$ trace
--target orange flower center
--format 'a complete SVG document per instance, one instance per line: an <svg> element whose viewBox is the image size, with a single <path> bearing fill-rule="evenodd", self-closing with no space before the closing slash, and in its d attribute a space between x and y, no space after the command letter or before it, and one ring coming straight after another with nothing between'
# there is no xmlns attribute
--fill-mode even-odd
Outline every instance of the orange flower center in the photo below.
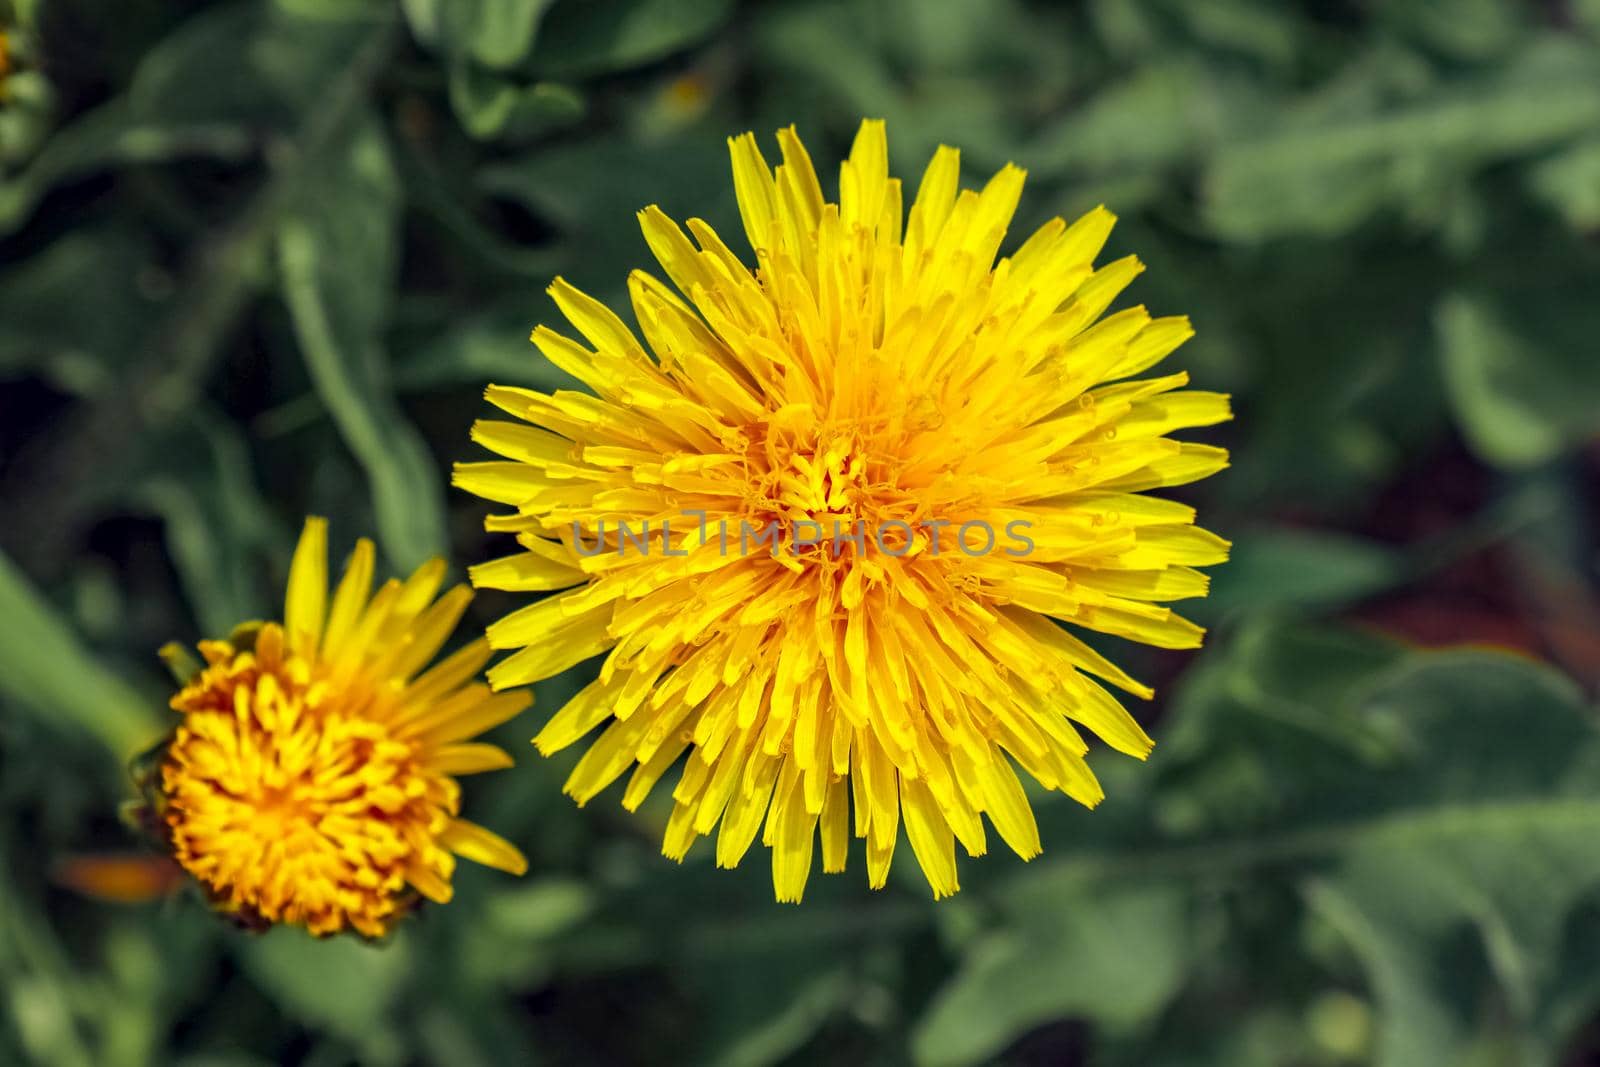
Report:
<svg viewBox="0 0 1600 1067"><path fill-rule="evenodd" d="M176 857L224 907L246 920L305 924L314 934L329 934L351 927L369 936L381 936L407 905L407 882L447 898L455 857L435 842L458 811L459 791L452 778L426 770L421 744L398 734L374 709L393 700L393 692L358 673L338 673L285 651L280 627L264 626L253 651L216 641L202 646L210 665L173 699L174 709L187 713L166 754L161 773L166 823Z"/></svg>

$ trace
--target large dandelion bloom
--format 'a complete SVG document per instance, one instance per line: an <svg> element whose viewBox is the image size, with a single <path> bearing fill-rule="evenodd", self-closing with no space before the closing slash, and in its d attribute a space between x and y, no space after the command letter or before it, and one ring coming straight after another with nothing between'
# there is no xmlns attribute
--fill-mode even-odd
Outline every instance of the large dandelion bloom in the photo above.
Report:
<svg viewBox="0 0 1600 1067"><path fill-rule="evenodd" d="M468 739L514 716L529 703L526 691L497 694L472 680L492 655L485 641L476 641L424 671L453 630L472 593L459 585L435 600L446 568L441 560L430 561L404 581L390 580L369 598L374 567L374 545L361 539L329 604L325 524L313 518L306 525L292 562L283 623L268 622L198 646L206 664L171 701L183 718L153 766L149 820L220 910L248 924L294 923L322 936L351 928L370 937L382 936L421 897L448 902L456 855L520 875L527 865L514 845L458 815L460 791L454 776L507 767L513 762L502 749Z"/></svg>
<svg viewBox="0 0 1600 1067"><path fill-rule="evenodd" d="M1142 307L1100 317L1142 267L1133 256L1093 268L1114 218L1098 208L1070 225L1055 218L996 263L1025 175L1008 165L979 191L959 190L958 151L940 147L904 214L900 181L889 176L883 123L866 121L840 170L838 204L826 201L808 155L792 129L779 132L782 164L771 170L751 134L730 141L736 197L756 263L752 270L700 219L681 229L654 206L640 213L645 238L676 291L640 270L628 282L643 342L611 311L558 278L550 292L586 345L541 326L531 338L544 355L594 393L490 386L487 399L520 421L480 421L473 437L507 461L460 464L456 484L516 511L487 519L488 529L515 533L525 551L473 569L476 585L508 590L566 590L513 612L488 629L492 646L519 650L489 671L494 687L529 683L606 652L597 678L549 721L535 743L554 752L606 723L565 788L581 804L633 767L622 803L632 810L687 748L662 851L674 859L717 827L717 863L736 865L761 829L780 900L801 898L820 828L824 871L844 869L850 831L865 839L869 883L883 885L901 824L936 897L958 890L954 842L974 856L986 851L984 820L1024 859L1040 852L1039 832L1015 768L1091 807L1102 798L1078 726L1141 759L1153 742L1096 678L1145 698L1146 689L1056 621L1165 647L1197 647L1203 632L1163 604L1208 590L1198 566L1224 560L1228 543L1194 526L1192 508L1142 491L1194 481L1226 466L1226 452L1165 435L1229 418L1225 395L1184 390L1185 374L1131 381L1192 335L1186 318L1151 318Z"/></svg>

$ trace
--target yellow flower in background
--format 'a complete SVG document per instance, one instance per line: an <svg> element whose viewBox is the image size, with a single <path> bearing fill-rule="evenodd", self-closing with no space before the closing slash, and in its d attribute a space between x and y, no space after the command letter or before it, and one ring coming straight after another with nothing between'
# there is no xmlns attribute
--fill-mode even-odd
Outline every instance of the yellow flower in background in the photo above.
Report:
<svg viewBox="0 0 1600 1067"><path fill-rule="evenodd" d="M457 485L516 510L487 519L487 529L514 533L525 551L472 569L475 585L512 591L564 590L505 616L487 632L494 648L519 650L489 671L492 686L521 686L606 652L598 678L549 721L535 742L551 753L605 724L565 786L581 805L633 768L622 803L632 810L686 751L662 850L674 859L715 829L717 863L735 866L761 831L779 900L800 900L820 829L823 870L843 870L850 832L865 839L869 883L884 884L901 824L936 897L958 890L954 843L976 856L987 850L984 820L1024 859L1040 852L1039 833L1016 768L1091 807L1102 798L1079 727L1141 759L1153 742L1096 678L1144 698L1146 689L1056 621L1165 647L1198 647L1203 632L1163 604L1208 591L1198 567L1225 559L1228 543L1193 525L1193 509L1143 492L1197 480L1226 467L1226 452L1165 435L1229 419L1227 396L1187 390L1184 373L1133 381L1193 334L1186 318L1153 318L1141 307L1101 316L1143 267L1133 256L1092 267L1115 221L1102 207L1070 224L1055 218L996 263L1025 175L1008 165L978 191L959 189L958 151L942 146L924 172L908 215L888 166L884 124L865 121L840 172L838 203L827 202L806 151L792 129L778 133L782 164L771 170L751 134L730 141L736 197L756 262L753 271L700 219L681 229L654 206L639 215L647 242L676 290L637 270L628 283L643 342L611 311L558 278L550 292L586 345L541 326L531 338L549 360L593 389L590 393L490 386L486 397L518 421L480 421L473 438L507 460L458 465Z"/></svg>
<svg viewBox="0 0 1600 1067"><path fill-rule="evenodd" d="M385 934L420 896L447 902L457 855L520 875L527 865L517 848L480 826L458 817L460 794L456 776L511 766L504 750L469 739L517 714L530 703L526 691L497 694L473 679L491 656L486 642L476 641L427 669L472 597L464 585L435 598L445 573L444 561L432 560L403 581L390 580L371 596L375 549L361 539L329 604L325 520L308 519L292 563L283 621L243 627L231 638L200 643L205 663L171 702L183 718L155 766L153 820L179 863L202 885L218 908L251 925L287 923L324 935L352 929L373 938ZM168 660L182 655L169 645Z"/></svg>

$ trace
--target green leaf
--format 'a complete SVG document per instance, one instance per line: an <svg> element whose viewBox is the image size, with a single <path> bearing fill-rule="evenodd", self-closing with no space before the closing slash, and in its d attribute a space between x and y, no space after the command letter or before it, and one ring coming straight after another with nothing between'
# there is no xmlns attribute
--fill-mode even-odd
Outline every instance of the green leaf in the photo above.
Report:
<svg viewBox="0 0 1600 1067"><path fill-rule="evenodd" d="M558 389L586 390L585 385L547 361L528 339L537 315L520 300L511 308L469 317L396 360L395 381L401 390L419 392L468 385L480 387L488 383L512 385L551 391Z"/></svg>
<svg viewBox="0 0 1600 1067"><path fill-rule="evenodd" d="M769 1067L789 1061L827 1022L840 1016L858 987L852 976L853 960L848 943L800 937L785 945L765 944L725 945L725 952L704 958L685 958L679 972L707 1003L717 1004L717 1013L692 1035L695 1062L724 1067ZM780 935L787 925L781 918L771 924Z"/></svg>
<svg viewBox="0 0 1600 1067"><path fill-rule="evenodd" d="M1265 528L1246 531L1235 538L1228 563L1216 571L1210 597L1195 603L1195 617L1213 619L1234 611L1256 613L1290 607L1328 609L1358 600L1401 582L1409 569L1401 556L1393 550L1370 541L1333 532L1284 528Z"/></svg>
<svg viewBox="0 0 1600 1067"><path fill-rule="evenodd" d="M395 936L377 947L349 935L316 940L297 927L277 928L238 944L238 958L243 969L282 1010L314 1030L332 1031L362 1046L366 1059L395 1062L401 1059L394 1019L395 1005L407 982L411 956L410 945L404 936Z"/></svg>
<svg viewBox="0 0 1600 1067"><path fill-rule="evenodd" d="M1600 325L1600 312L1580 304L1551 304L1549 293L1519 301L1513 312L1491 295L1458 293L1444 299L1436 314L1438 345L1447 394L1470 444L1486 459L1501 466L1522 467L1542 462L1600 430L1600 362L1594 358L1593 340Z"/></svg>
<svg viewBox="0 0 1600 1067"><path fill-rule="evenodd" d="M1004 930L985 937L968 952L961 968L941 990L915 1028L912 1049L915 1060L924 1067L948 1067L989 1062L1019 1035L1042 1023L1065 1016L1088 1016L1110 1027L1128 1026L1150 1017L1176 993L1184 978L1188 949L1183 886L1175 884L1099 886L1071 878L1019 880L1001 900L1009 920Z"/></svg>
<svg viewBox="0 0 1600 1067"><path fill-rule="evenodd" d="M52 137L25 171L0 185L0 236L24 224L40 198L61 182L116 165L150 163L197 156L239 161L259 147L258 130L269 129L285 132L296 126L303 112L323 99L325 87L344 67L382 13L353 9L337 19L326 9L321 17L304 18L278 5L244 2L216 7L186 21L140 58L127 92L80 117Z"/></svg>
<svg viewBox="0 0 1600 1067"><path fill-rule="evenodd" d="M20 71L4 78L4 108L0 108L0 168L9 171L30 159L50 134L57 118L58 102L52 85L37 71Z"/></svg>
<svg viewBox="0 0 1600 1067"><path fill-rule="evenodd" d="M1265 0L1220 0L1202 5L1178 4L1172 6L1172 11L1196 39L1219 51L1235 53L1267 65L1273 69L1288 72L1296 58L1308 29L1307 21L1291 8Z"/></svg>
<svg viewBox="0 0 1600 1067"><path fill-rule="evenodd" d="M544 76L564 78L587 76L642 65L700 41L727 19L733 8L732 0L567 0L555 4L545 16L529 63Z"/></svg>
<svg viewBox="0 0 1600 1067"><path fill-rule="evenodd" d="M277 239L284 294L308 371L342 436L367 473L379 536L386 553L399 567L410 568L443 551L446 543L440 473L421 436L405 419L393 397L381 341L396 269L399 186L382 130L369 120L355 125L341 149L328 152L328 163L308 181L303 200L282 222Z"/></svg>
<svg viewBox="0 0 1600 1067"><path fill-rule="evenodd" d="M306 110L318 104L328 83L338 75L381 16L381 11L355 4L324 5L315 18L278 3L265 4L248 1L211 8L186 21L142 58L128 90L128 107L135 118L154 123L232 123L285 130L293 128Z"/></svg>
<svg viewBox="0 0 1600 1067"><path fill-rule="evenodd" d="M883 0L874 10L850 12L847 7L823 9L821 14L809 12L814 22L853 21L851 15L867 14L870 18L859 20L864 24L893 28L883 41L885 51L892 51L892 58L917 70L932 73L980 66L999 54L1021 59L1037 42L1029 38L1029 14L1017 0L993 0L987 3L928 3L923 0Z"/></svg>
<svg viewBox="0 0 1600 1067"><path fill-rule="evenodd" d="M1552 40L1519 54L1515 63L1496 77L1479 82L1445 83L1419 99L1398 106L1373 96L1362 111L1321 116L1281 111L1277 130L1223 146L1210 160L1203 179L1207 219L1217 234L1240 241L1257 241L1284 234L1327 236L1345 231L1385 206L1408 207L1425 214L1439 210L1442 191L1491 162L1523 155L1587 135L1600 123L1600 85L1593 76L1598 52L1574 41Z"/></svg>
<svg viewBox="0 0 1600 1067"><path fill-rule="evenodd" d="M1595 786L1600 757L1594 719L1571 684L1536 666L1508 658L1458 652L1415 664L1370 695L1374 711L1401 716L1417 757L1426 759L1446 736L1454 739L1450 764L1404 790L1412 795L1386 819L1345 842L1335 867L1307 882L1311 902L1347 936L1367 968L1382 1012L1378 1063L1387 1067L1455 1064L1483 1028L1482 991L1492 987L1525 1063L1552 1063L1569 1036L1551 1015L1566 985L1560 967L1567 925L1576 905L1600 886L1600 856L1591 845L1600 827L1600 795ZM1470 970L1454 949L1458 937L1469 937L1482 954Z"/></svg>
<svg viewBox="0 0 1600 1067"><path fill-rule="evenodd" d="M1248 101L1226 102L1224 89L1206 68L1194 63L1172 62L1162 65L1146 64L1128 79L1107 86L1080 107L1073 108L1028 147L1025 157L1030 175L1102 175L1174 165L1215 135L1220 124ZM1125 210L1127 205L1118 203L1117 210Z"/></svg>
<svg viewBox="0 0 1600 1067"><path fill-rule="evenodd" d="M499 936L515 938L524 943L547 939L562 933L586 919L596 907L593 890L583 882L571 879L549 877L535 880L519 888L498 893L486 903L486 921Z"/></svg>
<svg viewBox="0 0 1600 1067"><path fill-rule="evenodd" d="M24 225L41 198L60 183L116 165L159 162L195 156L234 160L247 156L255 143L247 131L227 122L150 119L137 115L126 100L116 99L84 115L54 134L24 171L0 183L0 237Z"/></svg>
<svg viewBox="0 0 1600 1067"><path fill-rule="evenodd" d="M1536 195L1553 206L1574 230L1588 231L1600 228L1600 137L1591 137L1546 159L1531 169L1528 176L1530 186Z"/></svg>
<svg viewBox="0 0 1600 1067"><path fill-rule="evenodd" d="M481 140L500 138L528 138L577 121L585 114L584 98L568 86L545 82L523 87L495 73L464 62L456 62L450 67L449 84L451 106L469 135Z"/></svg>
<svg viewBox="0 0 1600 1067"><path fill-rule="evenodd" d="M1600 887L1600 861L1588 845L1600 824L1600 731L1573 684L1539 665L1506 655L1479 651L1419 652L1387 660L1294 633L1263 627L1226 687L1208 687L1181 714L1201 717L1215 745L1250 754L1260 766L1247 804L1237 790L1213 838L1167 852L1103 858L1103 863L1180 877L1185 870L1239 881L1269 863L1286 872L1315 911L1333 923L1364 966L1379 1008L1379 1063L1387 1067L1463 1063L1467 1049L1486 1039L1516 1040L1530 1063L1541 1061L1568 1036L1554 1024L1564 1003L1561 932L1576 904ZM1217 784L1251 764L1196 745L1186 747L1189 772L1175 778L1188 805L1214 797L1194 774L1214 765Z"/></svg>
<svg viewBox="0 0 1600 1067"><path fill-rule="evenodd" d="M851 988L848 977L839 970L824 970L819 973L809 973L793 986L783 984L781 1000L775 1011L769 1003L764 1003L747 1025L723 1040L718 1048L704 1061L715 1067L764 1067L783 1063L805 1045L827 1021L847 1003ZM763 982L772 974L773 968L763 970Z"/></svg>
<svg viewBox="0 0 1600 1067"><path fill-rule="evenodd" d="M1387 637L1331 626L1296 625L1264 612L1246 621L1227 643L1196 663L1176 695L1170 721L1164 724L1153 765L1163 778L1184 782L1163 800L1171 828L1197 832L1201 824L1216 827L1271 804L1273 797L1303 786L1302 744L1319 753L1333 747L1346 757L1377 759L1388 750L1390 733L1375 728L1360 714L1360 703L1372 682L1404 660L1404 651ZM1258 753L1268 747L1278 758L1268 759ZM1198 812L1199 821L1191 825L1187 814Z"/></svg>
<svg viewBox="0 0 1600 1067"><path fill-rule="evenodd" d="M29 371L42 374L63 389L78 395L96 395L118 379L146 333L158 304L139 289L139 279L153 271L150 252L138 238L120 229L72 231L0 276L0 376L11 377ZM96 314L83 315L79 302L84 292L96 293Z"/></svg>
<svg viewBox="0 0 1600 1067"><path fill-rule="evenodd" d="M1600 723L1570 681L1531 661L1486 651L1406 652L1375 638L1262 623L1190 681L1150 765L1158 780L1152 797L1118 793L1085 825L1094 832L1011 879L996 895L1001 921L975 945L919 1026L918 1052L934 1063L979 1063L1042 1021L1075 1014L1131 1033L1194 979L1194 915L1218 890L1259 898L1276 887L1293 888L1313 913L1328 920L1366 974L1377 1004L1381 1067L1453 1065L1486 1042L1512 1042L1529 1063L1547 1062L1600 1000L1600 983L1574 984L1564 941L1577 908L1600 888L1600 857L1591 844L1600 827ZM1078 922L1107 937L1099 958L1061 931ZM1154 973L1119 968L1113 945ZM1117 912L1126 898L1151 909L1131 920ZM1239 981L1271 982L1269 975L1245 972ZM1240 1020L1218 1020L1220 1034ZM998 1018L993 1029L972 1020Z"/></svg>
<svg viewBox="0 0 1600 1067"><path fill-rule="evenodd" d="M426 45L450 56L464 55L485 66L497 69L508 69L519 63L531 49L541 20L553 0L404 0L403 6L414 35Z"/></svg>
<svg viewBox="0 0 1600 1067"><path fill-rule="evenodd" d="M153 456L145 469L133 473L119 495L153 510L163 518L169 552L205 635L223 635L245 620L270 617L261 595L262 561L275 526L271 512L256 487L247 447L237 428L211 411L191 412L149 445Z"/></svg>
<svg viewBox="0 0 1600 1067"><path fill-rule="evenodd" d="M1458 59L1481 61L1506 52L1521 44L1533 21L1526 10L1494 0L1438 0L1424 5L1388 5L1373 12L1384 25Z"/></svg>
<svg viewBox="0 0 1600 1067"><path fill-rule="evenodd" d="M386 0L271 0L274 6L299 18L329 21L343 21L371 16L380 12L386 4Z"/></svg>
<svg viewBox="0 0 1600 1067"><path fill-rule="evenodd" d="M567 251L559 271L578 285L607 286L620 294L628 265L645 266L649 251L640 233L636 212L648 202L658 203L674 217L703 216L727 236L738 232L729 188L727 147L722 133L696 127L662 142L612 133L570 143L554 144L481 168L476 183L487 194L506 197L524 205L562 234ZM554 306L540 298L529 305L535 323L547 320ZM641 191L638 174L650 173L649 191Z"/></svg>
<svg viewBox="0 0 1600 1067"><path fill-rule="evenodd" d="M396 164L404 183L407 207L437 225L443 236L450 238L450 251L459 250L491 278L506 275L519 279L533 279L544 285L557 272L564 259L564 250L550 243L530 244L500 232L482 217L481 198L458 187L466 182L442 171L437 162L425 157L417 144L402 140L394 144Z"/></svg>
<svg viewBox="0 0 1600 1067"><path fill-rule="evenodd" d="M6 639L0 642L0 694L7 702L34 712L49 721L72 725L100 741L117 760L126 760L149 745L163 732L157 702L149 700L99 664L81 644L61 616L32 586L6 555L0 554L0 618L6 622Z"/></svg>

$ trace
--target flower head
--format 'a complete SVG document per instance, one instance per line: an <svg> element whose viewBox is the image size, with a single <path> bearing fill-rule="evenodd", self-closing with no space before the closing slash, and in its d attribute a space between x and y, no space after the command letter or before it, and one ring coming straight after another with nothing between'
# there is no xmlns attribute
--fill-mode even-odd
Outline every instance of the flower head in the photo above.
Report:
<svg viewBox="0 0 1600 1067"><path fill-rule="evenodd" d="M199 644L205 663L171 701L183 720L160 751L154 770L154 822L180 864L203 886L218 908L250 924L293 923L320 935L351 929L381 937L420 895L441 904L449 900L456 855L518 874L527 866L518 849L488 830L458 817L460 791L454 776L507 767L512 760L501 748L468 740L515 715L530 702L525 691L497 694L472 679L491 656L486 642L476 641L426 670L472 597L463 585L434 600L446 569L439 559L423 565L406 581L390 580L369 600L374 564L373 544L361 539L328 605L326 523L309 518L293 559L283 622L247 625L228 638Z"/></svg>
<svg viewBox="0 0 1600 1067"><path fill-rule="evenodd" d="M957 150L939 148L904 213L900 180L889 177L884 124L864 121L839 175L839 202L829 202L793 129L778 133L782 164L771 170L751 134L731 140L734 185L754 268L699 219L681 229L653 206L640 213L645 238L674 287L636 270L628 284L643 341L611 311L558 278L550 293L586 345L541 326L533 343L593 393L490 386L487 399L519 420L478 422L473 437L506 460L459 465L456 484L516 511L488 519L488 529L515 533L525 551L472 569L474 584L506 590L566 590L517 610L488 629L493 647L519 650L490 671L491 685L522 685L606 652L597 679L548 722L535 743L552 752L605 724L565 787L582 804L633 767L622 803L632 809L685 752L663 848L674 859L716 828L718 864L736 865L761 830L780 900L801 898L819 831L825 871L843 870L850 831L865 839L869 882L883 884L901 825L937 897L957 891L955 841L973 856L986 851L984 819L1024 859L1041 851L1038 831L1016 769L1091 806L1102 798L1078 727L1141 759L1153 742L1095 678L1145 698L1151 693L1057 622L1166 647L1197 647L1203 632L1163 604L1208 591L1198 566L1224 560L1228 543L1194 526L1192 508L1142 492L1200 479L1227 466L1223 450L1168 439L1168 432L1227 420L1226 396L1185 390L1185 374L1131 381L1192 335L1187 318L1152 318L1141 306L1101 317L1142 266L1133 256L1093 267L1115 220L1101 207L1070 224L1055 218L996 263L1025 176L1007 165L979 191L960 190Z"/></svg>

